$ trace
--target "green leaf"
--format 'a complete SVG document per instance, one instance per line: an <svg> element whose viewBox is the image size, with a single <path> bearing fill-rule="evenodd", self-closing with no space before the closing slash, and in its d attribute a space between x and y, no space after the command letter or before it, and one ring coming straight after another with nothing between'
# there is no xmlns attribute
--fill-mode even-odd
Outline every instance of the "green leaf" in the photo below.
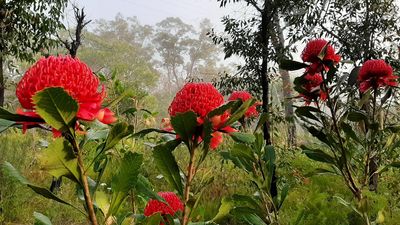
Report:
<svg viewBox="0 0 400 225"><path fill-rule="evenodd" d="M346 136L349 136L347 137L351 138L359 143L361 143L361 142L357 135L354 131L352 127L348 124L344 122L342 122L341 125L342 130L345 132Z"/></svg>
<svg viewBox="0 0 400 225"><path fill-rule="evenodd" d="M1 107L0 108L0 119L11 121L20 122L44 122L44 120L40 118L24 116L22 115L12 113L8 111Z"/></svg>
<svg viewBox="0 0 400 225"><path fill-rule="evenodd" d="M68 205L76 209L83 214L86 215L86 213L82 211L78 208L62 199L57 196L49 190L48 189L43 187L37 186L31 183L24 177L8 162L4 162L2 165L2 171L7 175L12 178L13 178L23 184L26 185L36 193L44 197L55 201L64 204Z"/></svg>
<svg viewBox="0 0 400 225"><path fill-rule="evenodd" d="M109 199L107 194L103 191L97 191L94 196L95 198L95 203L96 207L100 209L103 214L103 215L107 215L108 212L110 207Z"/></svg>
<svg viewBox="0 0 400 225"><path fill-rule="evenodd" d="M111 187L113 191L112 199L110 204L110 208L108 212L106 217L113 215L115 216L124 200L128 195L130 190L134 189L137 184L138 177L143 160L143 156L137 153L127 152L119 164L118 171L114 175L111 182Z"/></svg>
<svg viewBox="0 0 400 225"><path fill-rule="evenodd" d="M50 144L48 148L42 151L39 157L40 164L42 170L44 170L50 174L57 178L65 176L74 181L80 184L80 179L81 181L79 170L77 159L73 152L72 146L65 140L61 138L57 138L55 141Z"/></svg>
<svg viewBox="0 0 400 225"><path fill-rule="evenodd" d="M312 149L307 147L303 145L301 147L303 151L304 154L311 159L315 160L316 161L333 164L335 163L335 159L331 156L321 150L317 149Z"/></svg>
<svg viewBox="0 0 400 225"><path fill-rule="evenodd" d="M296 114L301 117L306 117L310 119L317 120L315 121L320 121L312 112L320 113L321 112L317 109L313 107L309 106L301 106L303 107L298 107L295 111Z"/></svg>
<svg viewBox="0 0 400 225"><path fill-rule="evenodd" d="M285 70L292 71L302 69L308 67L308 65L304 63L299 62L291 60L284 59L279 62L279 68Z"/></svg>
<svg viewBox="0 0 400 225"><path fill-rule="evenodd" d="M255 136L253 134L238 132L233 132L231 133L228 134L232 137L232 139L237 142L252 144L255 140Z"/></svg>
<svg viewBox="0 0 400 225"><path fill-rule="evenodd" d="M49 218L46 216L38 212L34 212L33 214L35 219L35 221L34 225L52 225L52 224Z"/></svg>
<svg viewBox="0 0 400 225"><path fill-rule="evenodd" d="M211 118L217 115L221 115L227 111L229 110L229 111L233 112L237 110L240 106L242 103L242 101L241 100L237 100L235 101L229 101L223 105L213 110L206 115L208 116L206 117Z"/></svg>
<svg viewBox="0 0 400 225"><path fill-rule="evenodd" d="M256 133L264 124L264 123L268 121L268 117L269 117L267 113L264 112L260 114L256 127L253 132L254 133Z"/></svg>
<svg viewBox="0 0 400 225"><path fill-rule="evenodd" d="M163 221L163 219L160 213L157 213L150 216L151 217L146 217L146 218L143 224L146 225L160 225Z"/></svg>
<svg viewBox="0 0 400 225"><path fill-rule="evenodd" d="M137 183L135 187L137 194L142 195L145 197L150 197L148 198L154 199L159 201L164 202L164 199L161 197L154 191L150 182L147 178L139 174L138 176Z"/></svg>
<svg viewBox="0 0 400 225"><path fill-rule="evenodd" d="M230 211L234 208L234 201L230 198L223 198L221 202L221 205L216 216L212 219L212 221L217 223L224 219L225 217L229 215Z"/></svg>
<svg viewBox="0 0 400 225"><path fill-rule="evenodd" d="M225 126L227 126L237 121L244 116L244 115L250 106L251 106L257 101L254 99L250 99L242 103L239 108L231 114L231 115L224 125Z"/></svg>
<svg viewBox="0 0 400 225"><path fill-rule="evenodd" d="M178 165L174 156L171 152L182 142L179 140L173 140L164 144L158 145L154 148L153 153L153 157L155 161L156 165L158 169L167 181L171 186L173 188L178 191L181 196L183 195L183 186Z"/></svg>
<svg viewBox="0 0 400 225"><path fill-rule="evenodd" d="M256 214L255 214L253 209L246 207L235 207L231 212L231 214L243 221L247 224L252 225L268 225Z"/></svg>
<svg viewBox="0 0 400 225"><path fill-rule="evenodd" d="M132 125L130 125L126 124L128 123L122 122L114 125L110 131L106 140L104 151L105 151L112 148L122 139L132 134L134 129Z"/></svg>
<svg viewBox="0 0 400 225"><path fill-rule="evenodd" d="M349 121L356 122L363 121L367 121L368 118L366 113L362 111L351 111L349 112L347 117Z"/></svg>
<svg viewBox="0 0 400 225"><path fill-rule="evenodd" d="M148 128L150 129L145 129L138 132L134 134L133 133L133 137L137 138L141 138L153 132L164 134L174 134L175 136L175 133L169 131L161 130L162 129Z"/></svg>
<svg viewBox="0 0 400 225"><path fill-rule="evenodd" d="M0 133L15 125L16 125L16 123L12 121L1 119L0 120Z"/></svg>
<svg viewBox="0 0 400 225"><path fill-rule="evenodd" d="M352 86L356 85L357 81L358 75L359 72L361 67L357 66L359 67L354 67L350 73L348 79L347 84L348 82L348 86Z"/></svg>
<svg viewBox="0 0 400 225"><path fill-rule="evenodd" d="M327 48L329 44L329 42L327 42L324 46L319 53L317 57L322 61L323 61L326 54Z"/></svg>
<svg viewBox="0 0 400 225"><path fill-rule="evenodd" d="M33 102L36 106L36 111L45 121L48 124L52 127L60 131L66 131L70 128L74 129L75 123L75 118L78 111L78 105L76 101L62 88L58 87L53 87L44 89L36 93L33 97Z"/></svg>
<svg viewBox="0 0 400 225"><path fill-rule="evenodd" d="M197 125L197 118L196 114L192 111L190 111L183 113L179 113L173 117L171 119L171 124L175 131L186 144L188 144L189 140L192 140L193 136L195 133Z"/></svg>

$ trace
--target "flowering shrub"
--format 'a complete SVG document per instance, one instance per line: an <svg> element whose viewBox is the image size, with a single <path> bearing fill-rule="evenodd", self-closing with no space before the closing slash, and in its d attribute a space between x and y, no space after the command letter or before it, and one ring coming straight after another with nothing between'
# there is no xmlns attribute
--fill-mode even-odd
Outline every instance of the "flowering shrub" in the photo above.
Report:
<svg viewBox="0 0 400 225"><path fill-rule="evenodd" d="M366 92L370 88L375 90L380 87L389 86L397 86L397 76L393 75L393 71L392 67L382 60L369 60L364 63L359 72L358 76L358 80L360 84L359 88L362 93Z"/></svg>
<svg viewBox="0 0 400 225"><path fill-rule="evenodd" d="M160 213L162 215L168 215L174 216L177 212L181 212L185 209L184 208L182 201L180 199L175 193L171 192L159 192L158 195L164 199L166 203L160 201L155 199L150 199L146 205L145 209L144 210L144 215L146 216L150 216L156 213Z"/></svg>
<svg viewBox="0 0 400 225"><path fill-rule="evenodd" d="M371 203L367 198L369 191L377 191L379 177L385 170L380 168L395 167L399 165L391 155L395 148L392 143L398 143L399 139L393 126L389 119L390 115L391 103L394 99L394 87L398 86L397 76L393 75L392 67L382 60L369 60L364 63L361 68L357 67L349 73L339 73L336 67L340 57L334 53L334 49L324 40L319 39L308 42L302 54L303 61L312 63L310 65L297 62L291 63L298 69L305 68L304 74L295 79L295 88L308 104L312 101L316 102L315 106L305 106L297 107L296 114L301 120L305 128L317 139L324 144L317 148L306 145L301 146L304 153L311 159L328 164L333 169L328 172L340 175L355 198L355 205L343 199L338 198L344 205L349 206L367 224L371 224L371 207L367 206ZM379 88L385 86L385 90Z"/></svg>
<svg viewBox="0 0 400 225"><path fill-rule="evenodd" d="M108 124L115 122L116 120L112 111L107 108L102 109L101 105L105 96L104 87L99 85L99 79L96 77L88 66L80 61L69 56L51 56L47 58L41 58L37 63L27 70L17 86L16 95L24 110L18 110L19 114L36 117L40 117L35 111L35 107L33 97L37 92L50 87L61 87L78 103L79 107L77 114L78 119L89 121L97 119L103 123ZM27 125L33 125L31 123Z"/></svg>

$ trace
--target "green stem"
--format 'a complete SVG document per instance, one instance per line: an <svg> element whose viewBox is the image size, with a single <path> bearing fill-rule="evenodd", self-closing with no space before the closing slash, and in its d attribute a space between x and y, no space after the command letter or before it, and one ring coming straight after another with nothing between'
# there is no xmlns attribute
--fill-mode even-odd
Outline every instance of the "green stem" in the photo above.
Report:
<svg viewBox="0 0 400 225"><path fill-rule="evenodd" d="M184 209L182 217L182 225L186 225L188 224L190 219L189 217L190 211L190 207L189 209L188 204L190 197L190 195L191 183L193 179L196 172L195 165L194 166L195 149L192 145L189 149L190 155L188 169L187 173L185 186L184 191Z"/></svg>

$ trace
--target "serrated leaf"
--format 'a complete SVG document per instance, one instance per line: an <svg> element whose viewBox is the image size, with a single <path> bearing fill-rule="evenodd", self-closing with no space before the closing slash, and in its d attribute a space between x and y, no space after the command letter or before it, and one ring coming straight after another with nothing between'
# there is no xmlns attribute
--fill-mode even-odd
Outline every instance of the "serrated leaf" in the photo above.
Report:
<svg viewBox="0 0 400 225"><path fill-rule="evenodd" d="M114 125L111 129L107 137L104 150L105 151L112 148L122 139L132 134L134 129L132 125L128 125L127 123L123 122L122 122Z"/></svg>
<svg viewBox="0 0 400 225"><path fill-rule="evenodd" d="M57 178L64 176L68 177L69 179L73 180L78 183L81 181L77 159L73 152L72 146L65 140L61 138L58 138L49 145L49 147L42 151L39 158L41 169L47 172Z"/></svg>
<svg viewBox="0 0 400 225"><path fill-rule="evenodd" d="M197 124L197 116L193 111L189 111L184 113L179 113L172 117L171 118L171 124L174 129L174 130L187 145L190 139L191 140L196 130Z"/></svg>
<svg viewBox="0 0 400 225"><path fill-rule="evenodd" d="M154 148L153 153L153 157L155 161L157 167L160 172L171 186L173 188L178 191L181 196L183 195L183 186L178 165L174 156L171 152L182 142L179 140L173 140L164 144L158 145Z"/></svg>
<svg viewBox="0 0 400 225"><path fill-rule="evenodd" d="M35 105L36 112L44 119L44 121L52 127L60 131L66 131L75 125L75 118L78 111L78 104L63 88L57 87L50 87L42 90L36 93L32 98Z"/></svg>

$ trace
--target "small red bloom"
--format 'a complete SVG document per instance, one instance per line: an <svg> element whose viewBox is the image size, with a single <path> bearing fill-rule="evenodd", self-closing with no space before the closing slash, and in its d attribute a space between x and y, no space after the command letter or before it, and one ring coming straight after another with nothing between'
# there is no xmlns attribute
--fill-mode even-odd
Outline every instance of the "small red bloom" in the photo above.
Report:
<svg viewBox="0 0 400 225"><path fill-rule="evenodd" d="M358 80L360 84L360 90L362 93L366 91L370 88L376 89L383 86L397 86L397 76L393 75L393 71L392 67L383 60L369 60L364 63L359 72L358 76Z"/></svg>
<svg viewBox="0 0 400 225"><path fill-rule="evenodd" d="M323 61L331 61L335 64L337 64L340 60L341 59L340 55L335 54L335 50L326 40L322 39L316 39L308 42L302 53L301 57L304 62L308 62L312 64L307 68L306 72L310 74L316 74L329 69L323 63ZM321 60L318 56L324 47L326 44L327 46L324 58Z"/></svg>
<svg viewBox="0 0 400 225"><path fill-rule="evenodd" d="M35 107L32 98L37 92L50 87L62 87L79 105L79 109L77 113L77 118L83 120L91 121L97 118L102 122L107 124L115 122L116 120L113 113L107 108L101 110L101 105L105 96L105 92L104 87L100 85L99 79L95 76L89 67L78 59L75 59L69 56L51 56L47 58L41 58L37 63L27 70L20 82L17 84L16 94L24 110L25 111L20 110L19 113L24 115L31 116L35 114Z"/></svg>
<svg viewBox="0 0 400 225"><path fill-rule="evenodd" d="M160 213L162 215L169 215L174 216L176 212L184 210L184 206L182 202L178 196L175 193L171 192L159 192L158 195L163 198L169 204L166 204L163 202L157 200L151 199L149 201L146 206L144 210L144 215L148 217L156 213Z"/></svg>
<svg viewBox="0 0 400 225"><path fill-rule="evenodd" d="M305 80L307 80L307 83L303 85L303 88L308 92L306 93L301 94L301 95L306 102L306 104L309 104L314 100L318 98L322 101L325 101L327 98L327 93L321 90L320 87L323 82L323 78L322 78L321 74L306 74L304 77Z"/></svg>
<svg viewBox="0 0 400 225"><path fill-rule="evenodd" d="M249 92L245 91L234 91L230 96L228 99L228 101L233 101L239 99L241 99L243 102L253 98L251 94ZM244 116L246 118L257 117L259 114L256 107L260 103L256 103L249 107Z"/></svg>
<svg viewBox="0 0 400 225"><path fill-rule="evenodd" d="M304 62L317 63L321 61L318 57L319 54L324 47L328 42L326 40L322 39L316 39L308 42L302 53L301 57ZM323 59L323 61L332 61L337 64L340 60L340 55L335 54L335 49L329 44L328 44L325 55Z"/></svg>

